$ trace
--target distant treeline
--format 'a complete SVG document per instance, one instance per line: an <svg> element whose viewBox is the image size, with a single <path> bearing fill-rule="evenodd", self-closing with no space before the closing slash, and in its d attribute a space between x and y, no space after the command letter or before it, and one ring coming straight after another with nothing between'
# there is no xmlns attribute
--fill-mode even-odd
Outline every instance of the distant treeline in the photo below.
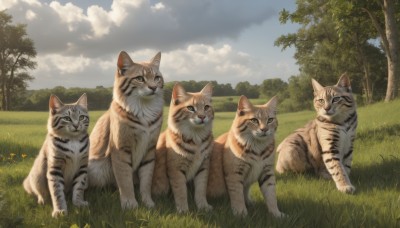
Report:
<svg viewBox="0 0 400 228"><path fill-rule="evenodd" d="M219 97L226 96L228 99L215 99L214 107L216 111L236 111L236 99L230 97L244 95L251 99L262 98L260 102L266 101L273 96L277 95L279 102L279 112L290 112L303 110L312 108L312 104L313 90L311 84L311 78L303 76L293 76L286 82L278 78L264 80L262 84L258 85L253 85L248 82L240 82L233 88L231 84L220 84L212 80L213 88L213 97ZM48 110L48 102L51 94L55 94L65 103L75 102L85 92L88 97L88 105L90 110L107 110L112 99L112 87L106 88L102 86L98 86L95 88L65 88L61 86L57 87L50 89L29 90L19 96L15 106L12 110L29 111L44 111ZM182 81L180 82L188 92L199 92L209 81L192 81ZM165 105L169 106L173 87L176 82L167 82L164 87L165 96L164 94ZM353 92L358 94L361 88L358 86L353 86ZM357 96L359 105L362 104L361 96ZM335 83L322 83L327 85Z"/></svg>

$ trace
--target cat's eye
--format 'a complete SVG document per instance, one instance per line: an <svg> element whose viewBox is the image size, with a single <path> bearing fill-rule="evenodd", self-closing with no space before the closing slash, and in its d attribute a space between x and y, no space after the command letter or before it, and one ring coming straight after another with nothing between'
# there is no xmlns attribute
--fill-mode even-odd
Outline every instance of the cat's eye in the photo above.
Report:
<svg viewBox="0 0 400 228"><path fill-rule="evenodd" d="M161 81L161 76L155 76L154 81L157 82Z"/></svg>
<svg viewBox="0 0 400 228"><path fill-rule="evenodd" d="M340 102L338 101L342 98L338 97L334 97L332 100L333 103Z"/></svg>
<svg viewBox="0 0 400 228"><path fill-rule="evenodd" d="M86 119L86 117L82 115L80 117L79 115L79 120L82 121Z"/></svg>
<svg viewBox="0 0 400 228"><path fill-rule="evenodd" d="M258 124L259 123L258 119L254 118L250 119L251 122L255 124Z"/></svg>
<svg viewBox="0 0 400 228"><path fill-rule="evenodd" d="M205 111L209 110L210 106L209 105L205 105L204 109Z"/></svg>
<svg viewBox="0 0 400 228"><path fill-rule="evenodd" d="M192 106L187 106L187 109L192 112L196 111L194 110L196 109Z"/></svg>
<svg viewBox="0 0 400 228"><path fill-rule="evenodd" d="M317 102L321 104L324 104L325 103L324 99L318 99Z"/></svg>
<svg viewBox="0 0 400 228"><path fill-rule="evenodd" d="M66 116L66 117L61 118L66 121L70 121L68 122L72 121L70 117Z"/></svg>
<svg viewBox="0 0 400 228"><path fill-rule="evenodd" d="M136 79L135 80L139 82L144 82L144 77L142 76L138 76L134 78Z"/></svg>
<svg viewBox="0 0 400 228"><path fill-rule="evenodd" d="M274 120L274 118L268 118L267 123L272 123Z"/></svg>

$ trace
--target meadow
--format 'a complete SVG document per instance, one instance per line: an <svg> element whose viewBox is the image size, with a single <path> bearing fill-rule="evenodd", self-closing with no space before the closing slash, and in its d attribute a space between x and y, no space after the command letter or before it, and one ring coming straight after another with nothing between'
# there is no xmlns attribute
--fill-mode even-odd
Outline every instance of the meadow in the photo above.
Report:
<svg viewBox="0 0 400 228"><path fill-rule="evenodd" d="M38 206L35 198L26 194L21 184L29 171L46 135L47 112L0 112L0 227L204 227L208 226L213 227L400 227L400 100L389 103L381 103L359 108L359 122L354 149L353 167L350 178L357 191L354 195L346 195L336 190L334 182L320 179L313 174L297 175L293 174L277 175L277 197L280 210L289 216L283 219L275 219L268 212L261 193L257 184L252 185L251 194L255 204L248 208L249 215L243 219L232 216L228 196L208 201L214 208L212 212L197 211L193 199L193 195L189 192L190 212L185 214L177 214L172 195L155 198L156 208L148 209L141 205L136 210L121 211L118 191L114 187L87 190L85 197L90 203L89 208L77 208L72 205L70 197L68 203L69 215L56 220L51 217L52 205ZM293 130L303 125L316 115L311 110L294 113L278 114L279 125L276 139L278 144ZM234 112L217 112L214 124L214 137L218 136L229 129L234 116ZM90 115L92 128L95 122L104 111L92 111ZM164 115L166 120L167 109Z"/></svg>

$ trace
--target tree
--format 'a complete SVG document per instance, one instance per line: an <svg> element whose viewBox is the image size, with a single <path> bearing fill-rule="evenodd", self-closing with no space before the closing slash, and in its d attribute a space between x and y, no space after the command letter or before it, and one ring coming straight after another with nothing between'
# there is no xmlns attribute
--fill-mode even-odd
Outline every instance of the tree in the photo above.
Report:
<svg viewBox="0 0 400 228"><path fill-rule="evenodd" d="M247 81L245 82L241 82L237 83L236 87L235 88L236 94L240 96L241 95L243 95L247 97L248 98L258 98L259 96L259 89L257 85L252 85Z"/></svg>
<svg viewBox="0 0 400 228"><path fill-rule="evenodd" d="M280 46L284 49L289 46L295 46L296 50L295 57L300 67L301 73L312 77L327 85L336 83L338 75L340 75L344 72L348 72L352 79L353 92L363 94L365 98L366 104L372 102L373 97L373 89L380 81L384 80L381 68L382 62L379 58L379 47L370 44L369 41L376 37L376 33L367 16L360 9L354 1L314 0L297 0L297 9L291 13L285 10L282 11L280 17L281 23L285 23L289 20L292 22L301 24L302 26L296 33L281 36L275 41L275 45ZM379 76L381 80L372 80ZM379 72L373 71L379 69Z"/></svg>
<svg viewBox="0 0 400 228"><path fill-rule="evenodd" d="M365 3L367 4L363 9L369 16L379 35L380 36L387 60L388 75L387 79L388 81L386 94L385 98L385 102L392 100L397 97L398 83L397 81L400 76L400 50L399 29L399 25L395 22L399 20L398 14L396 18L396 12L399 12L400 8L399 2L394 0L383 0L383 4L381 1L366 1ZM384 17L384 26L381 19L379 21L379 14L383 13ZM373 7L378 3L380 7L379 8Z"/></svg>
<svg viewBox="0 0 400 228"><path fill-rule="evenodd" d="M260 93L268 98L270 98L276 95L278 95L278 99L281 100L282 100L287 97L287 93L288 83L284 82L282 79L278 78L273 78L275 79L268 79L264 80L260 87Z"/></svg>
<svg viewBox="0 0 400 228"><path fill-rule="evenodd" d="M27 37L26 25L22 24L12 25L12 17L4 11L0 11L0 78L1 106L2 110L9 110L13 107L12 100L28 86L26 82L34 79L26 71L29 69L35 69L37 63L32 60L36 55L36 52L33 41Z"/></svg>

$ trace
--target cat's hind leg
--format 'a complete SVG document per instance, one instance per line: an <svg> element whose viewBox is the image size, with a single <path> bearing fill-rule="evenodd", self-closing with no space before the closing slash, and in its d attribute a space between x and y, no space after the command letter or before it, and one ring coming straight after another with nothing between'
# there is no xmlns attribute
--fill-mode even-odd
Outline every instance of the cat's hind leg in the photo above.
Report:
<svg viewBox="0 0 400 228"><path fill-rule="evenodd" d="M277 149L278 157L276 167L277 172L281 174L290 171L296 173L302 173L308 170L311 166L309 160L307 147L302 140L294 137L288 137L279 145Z"/></svg>

